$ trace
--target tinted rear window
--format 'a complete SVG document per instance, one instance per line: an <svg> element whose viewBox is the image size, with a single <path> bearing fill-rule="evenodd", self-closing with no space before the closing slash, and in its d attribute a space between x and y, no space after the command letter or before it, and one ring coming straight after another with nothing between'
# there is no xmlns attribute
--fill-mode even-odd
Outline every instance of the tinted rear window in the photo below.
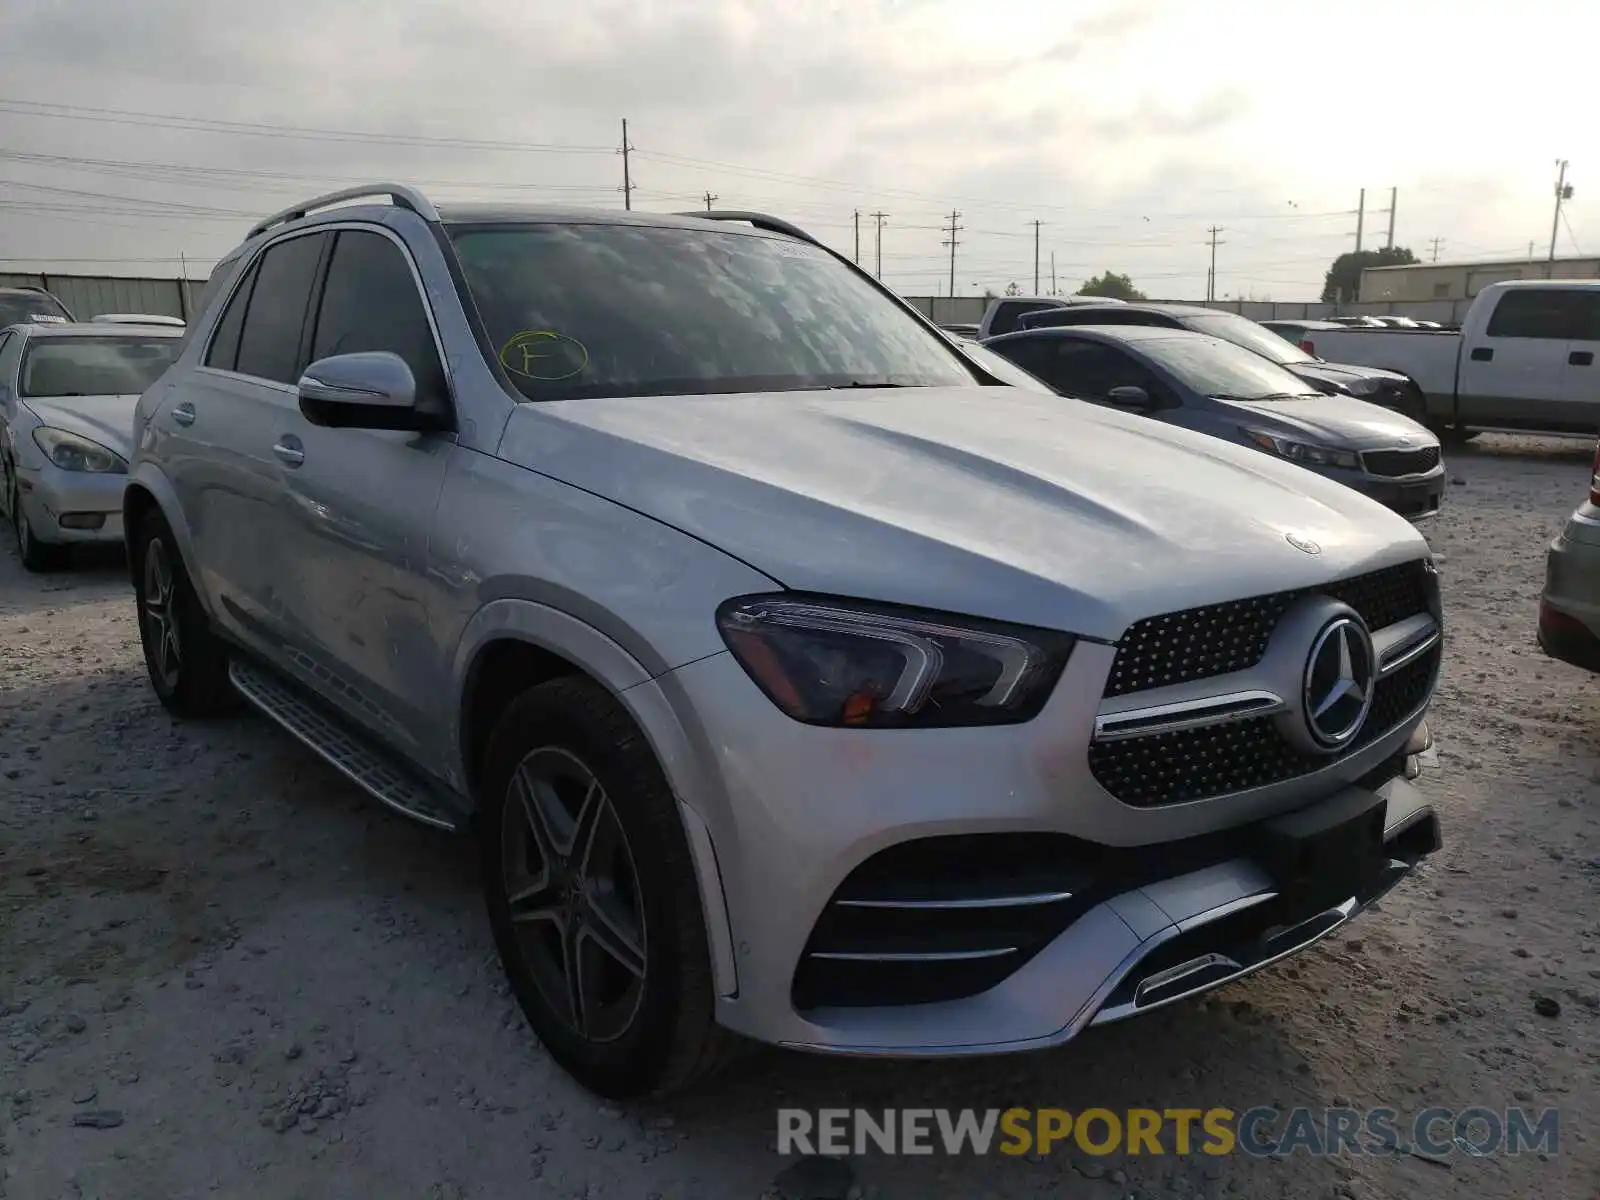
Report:
<svg viewBox="0 0 1600 1200"><path fill-rule="evenodd" d="M787 237L657 226L544 224L509 227L456 226L450 232L471 293L500 364L524 397L538 401L600 396L718 393L868 385L977 385L977 379L943 340L827 252Z"/></svg>
<svg viewBox="0 0 1600 1200"><path fill-rule="evenodd" d="M106 337L58 337L34 338L29 344L21 365L19 391L23 397L43 398L82 395L128 395L142 393L161 376L173 359L180 343L178 338Z"/></svg>

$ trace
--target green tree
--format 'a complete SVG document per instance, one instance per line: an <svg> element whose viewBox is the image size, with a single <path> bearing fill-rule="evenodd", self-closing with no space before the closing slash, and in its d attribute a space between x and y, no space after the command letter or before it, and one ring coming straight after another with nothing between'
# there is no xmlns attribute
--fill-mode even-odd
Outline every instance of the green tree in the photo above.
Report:
<svg viewBox="0 0 1600 1200"><path fill-rule="evenodd" d="M1007 284L1005 291L1005 295L1010 297L1019 296L1023 293L1020 286L1015 280Z"/></svg>
<svg viewBox="0 0 1600 1200"><path fill-rule="evenodd" d="M1078 290L1079 295L1111 298L1130 301L1134 301L1147 299L1146 295L1135 287L1129 276L1107 270L1100 275L1087 280Z"/></svg>
<svg viewBox="0 0 1600 1200"><path fill-rule="evenodd" d="M1358 299L1361 273L1366 268L1414 264L1420 261L1407 247L1394 247L1343 253L1336 258L1327 272L1321 298L1323 302L1353 301Z"/></svg>

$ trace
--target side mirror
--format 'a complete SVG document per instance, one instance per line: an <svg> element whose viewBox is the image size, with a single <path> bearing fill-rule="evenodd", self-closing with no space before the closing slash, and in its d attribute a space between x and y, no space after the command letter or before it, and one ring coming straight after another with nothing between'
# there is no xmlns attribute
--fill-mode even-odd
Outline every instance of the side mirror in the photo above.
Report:
<svg viewBox="0 0 1600 1200"><path fill-rule="evenodd" d="M370 351L329 356L309 364L299 380L297 390L301 411L313 424L334 427L410 430L428 429L439 424L436 415L418 406L415 380L409 366L398 355L388 351Z"/></svg>
<svg viewBox="0 0 1600 1200"><path fill-rule="evenodd" d="M1141 412L1150 412L1160 407L1143 387L1127 385L1113 388L1108 392L1106 398L1109 403L1115 406Z"/></svg>

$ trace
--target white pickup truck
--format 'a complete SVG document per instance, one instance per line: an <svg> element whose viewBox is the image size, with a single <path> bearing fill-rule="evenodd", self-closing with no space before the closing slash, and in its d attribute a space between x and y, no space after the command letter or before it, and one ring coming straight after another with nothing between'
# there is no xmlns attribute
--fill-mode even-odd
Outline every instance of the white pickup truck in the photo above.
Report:
<svg viewBox="0 0 1600 1200"><path fill-rule="evenodd" d="M1592 435L1600 431L1600 284L1600 280L1503 281L1484 287L1469 307L1459 332L1355 328L1309 332L1307 352L1323 358L1398 371L1414 380L1426 398L1424 421L1442 437L1465 440L1486 429Z"/></svg>

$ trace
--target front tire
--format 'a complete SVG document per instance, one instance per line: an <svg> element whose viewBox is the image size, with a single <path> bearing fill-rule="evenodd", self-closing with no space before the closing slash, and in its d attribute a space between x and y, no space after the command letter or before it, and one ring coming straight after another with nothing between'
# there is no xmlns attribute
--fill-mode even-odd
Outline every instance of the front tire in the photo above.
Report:
<svg viewBox="0 0 1600 1200"><path fill-rule="evenodd" d="M161 704L179 717L200 718L222 715L235 710L239 701L228 677L228 656L226 647L210 628L197 599L171 531L159 511L150 511L140 525L133 546L133 578L143 652L151 683Z"/></svg>
<svg viewBox="0 0 1600 1200"><path fill-rule="evenodd" d="M726 1063L739 1041L714 1023L715 994L697 881L675 799L646 740L610 693L585 678L560 678L532 688L511 704L492 732L482 774L479 828L484 883L491 926L504 969L526 1018L551 1055L578 1083L607 1098L625 1100L679 1091Z"/></svg>
<svg viewBox="0 0 1600 1200"><path fill-rule="evenodd" d="M12 528L19 558L24 568L31 573L47 573L62 569L66 564L69 553L68 547L42 542L36 537L24 511L15 484L11 488L8 502L12 520Z"/></svg>

